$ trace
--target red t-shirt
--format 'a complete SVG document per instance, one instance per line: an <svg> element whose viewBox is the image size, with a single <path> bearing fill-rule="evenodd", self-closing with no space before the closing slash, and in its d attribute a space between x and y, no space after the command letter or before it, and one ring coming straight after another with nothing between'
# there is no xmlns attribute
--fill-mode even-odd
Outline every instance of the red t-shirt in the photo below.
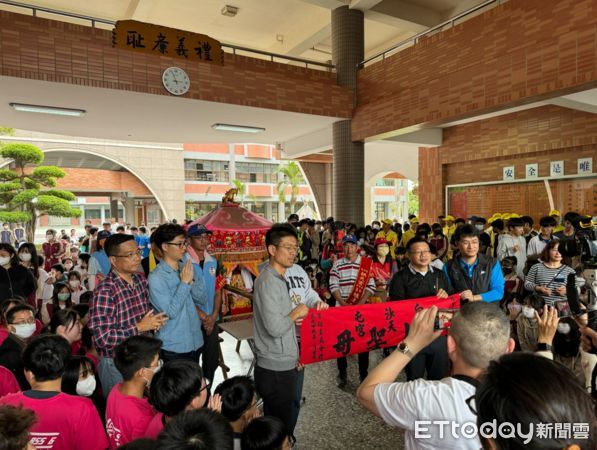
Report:
<svg viewBox="0 0 597 450"><path fill-rule="evenodd" d="M106 429L110 443L110 449L114 449L136 439L144 436L149 424L156 414L153 408L145 398L141 399L136 397L122 394L120 391L121 383L113 387L107 399L106 414Z"/></svg>
<svg viewBox="0 0 597 450"><path fill-rule="evenodd" d="M20 391L20 387L13 373L8 369L3 366L0 366L0 398L6 395L11 393L15 393Z"/></svg>
<svg viewBox="0 0 597 450"><path fill-rule="evenodd" d="M20 405L35 412L37 421L30 430L30 442L39 449L58 450L105 450L108 445L108 440L105 434L99 415L92 402L87 398L62 393L58 393L48 398L32 398L19 391L19 393L10 394L0 399L0 404L16 406ZM40 391L26 391L31 395L48 394Z"/></svg>
<svg viewBox="0 0 597 450"><path fill-rule="evenodd" d="M149 424L146 431L145 436L147 438L156 439L164 427L163 422L163 413L157 413L153 418Z"/></svg>

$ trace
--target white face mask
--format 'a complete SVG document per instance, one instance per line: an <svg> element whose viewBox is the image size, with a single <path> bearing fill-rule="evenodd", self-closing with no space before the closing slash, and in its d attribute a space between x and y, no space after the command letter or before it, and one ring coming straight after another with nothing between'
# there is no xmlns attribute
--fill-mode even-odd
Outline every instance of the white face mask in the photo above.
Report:
<svg viewBox="0 0 597 450"><path fill-rule="evenodd" d="M74 264L65 264L65 267L67 271L70 271L72 269L73 265Z"/></svg>
<svg viewBox="0 0 597 450"><path fill-rule="evenodd" d="M386 256L389 254L390 250L388 246L379 246L377 250L377 254L381 256Z"/></svg>
<svg viewBox="0 0 597 450"><path fill-rule="evenodd" d="M526 318L530 319L534 319L535 317L535 312L534 308L525 306L523 306L522 309L523 314Z"/></svg>
<svg viewBox="0 0 597 450"><path fill-rule="evenodd" d="M557 331L562 334L566 335L570 333L571 329L571 328L570 324L566 323L559 323L557 327Z"/></svg>
<svg viewBox="0 0 597 450"><path fill-rule="evenodd" d="M372 229L375 230L379 230L380 226L376 224L372 226Z"/></svg>
<svg viewBox="0 0 597 450"><path fill-rule="evenodd" d="M477 230L482 231L484 230L484 228L483 224L476 224L475 227Z"/></svg>
<svg viewBox="0 0 597 450"><path fill-rule="evenodd" d="M69 285L73 288L77 288L81 285L80 284L79 280L71 280L69 283Z"/></svg>
<svg viewBox="0 0 597 450"><path fill-rule="evenodd" d="M153 372L154 377L156 373L160 371L163 365L163 360L159 359L158 364L155 368L148 368L150 367L144 368ZM149 388L151 384L151 380L149 380L144 377L143 377L147 383L147 388Z"/></svg>
<svg viewBox="0 0 597 450"><path fill-rule="evenodd" d="M96 381L95 376L91 375L86 378L77 382L76 388L76 392L79 396L83 396L88 397L92 395L96 388Z"/></svg>
<svg viewBox="0 0 597 450"><path fill-rule="evenodd" d="M27 339L31 337L35 331L36 329L35 323L31 324L15 324L11 325L15 330L14 334L18 337L22 339Z"/></svg>
<svg viewBox="0 0 597 450"><path fill-rule="evenodd" d="M19 259L24 262L28 262L31 260L32 256L31 254L27 253L19 253Z"/></svg>
<svg viewBox="0 0 597 450"><path fill-rule="evenodd" d="M9 257L0 257L0 266L4 266L9 264L11 260L11 258Z"/></svg>

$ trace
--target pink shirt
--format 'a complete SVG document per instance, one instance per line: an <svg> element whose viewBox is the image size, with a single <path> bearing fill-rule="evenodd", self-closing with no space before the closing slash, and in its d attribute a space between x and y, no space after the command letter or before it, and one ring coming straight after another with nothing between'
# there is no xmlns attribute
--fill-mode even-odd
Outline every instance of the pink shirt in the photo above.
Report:
<svg viewBox="0 0 597 450"><path fill-rule="evenodd" d="M20 387L13 373L8 369L3 366L0 366L0 397L4 396L11 393L15 393L20 391Z"/></svg>
<svg viewBox="0 0 597 450"><path fill-rule="evenodd" d="M163 422L163 413L157 413L153 418L149 424L145 433L146 438L156 439L164 427Z"/></svg>
<svg viewBox="0 0 597 450"><path fill-rule="evenodd" d="M108 397L106 409L106 429L110 443L110 449L116 449L117 447L144 436L149 424L156 414L153 408L145 398L141 399L133 396L123 395L120 391L121 383L113 387Z"/></svg>
<svg viewBox="0 0 597 450"><path fill-rule="evenodd" d="M108 442L98 413L93 404L88 398L59 393L49 398L32 398L27 396L22 392L18 393L10 394L0 399L0 404L16 406L21 404L26 408L34 411L37 417L37 421L30 430L30 442L39 449L58 450L106 450ZM40 393L40 391L26 391L30 393Z"/></svg>

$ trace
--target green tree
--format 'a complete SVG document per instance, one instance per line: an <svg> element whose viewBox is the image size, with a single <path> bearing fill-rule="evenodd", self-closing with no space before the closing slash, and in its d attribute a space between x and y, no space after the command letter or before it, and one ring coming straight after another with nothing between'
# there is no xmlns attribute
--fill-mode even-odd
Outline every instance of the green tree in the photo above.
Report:
<svg viewBox="0 0 597 450"><path fill-rule="evenodd" d="M286 165L279 167L278 172L283 175L283 179L277 182L277 190L280 203L285 203L286 199L285 191L287 187L291 187L290 209L290 213L294 213L299 191L299 185L304 182L300 168L296 162L292 161Z"/></svg>
<svg viewBox="0 0 597 450"><path fill-rule="evenodd" d="M11 143L0 147L0 157L14 161L14 169L0 169L0 220L4 222L21 222L25 224L28 241L33 243L37 219L43 215L48 215L62 217L77 217L81 216L81 210L70 206L69 202L75 200L75 195L68 191L55 189L58 178L62 178L67 174L61 169L54 166L40 166L44 159L44 153L34 145L19 143Z"/></svg>
<svg viewBox="0 0 597 450"><path fill-rule="evenodd" d="M419 201L418 188L418 184L415 184L411 190L409 190L408 195L408 213L418 215L419 211Z"/></svg>

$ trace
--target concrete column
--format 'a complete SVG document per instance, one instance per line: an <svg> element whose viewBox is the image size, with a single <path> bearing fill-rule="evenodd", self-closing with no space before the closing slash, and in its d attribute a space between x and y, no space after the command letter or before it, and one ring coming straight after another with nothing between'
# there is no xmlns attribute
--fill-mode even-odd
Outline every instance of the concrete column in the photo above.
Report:
<svg viewBox="0 0 597 450"><path fill-rule="evenodd" d="M132 225L138 226L139 224L136 223L135 207L135 203L134 198L130 196L126 196L124 203L124 207L125 211L124 213L125 217L125 223L129 223Z"/></svg>
<svg viewBox="0 0 597 450"><path fill-rule="evenodd" d="M113 219L112 218L116 221L118 221L118 200L120 196L119 194L112 194L114 195L110 195L110 219Z"/></svg>
<svg viewBox="0 0 597 450"><path fill-rule="evenodd" d="M360 226L364 225L365 215L364 151L364 142L351 142L351 120L345 120L334 123L333 128L333 215L338 220L352 222ZM357 64L364 59L364 15L362 11L343 6L332 10L332 60L336 68L338 85L356 89Z"/></svg>
<svg viewBox="0 0 597 450"><path fill-rule="evenodd" d="M235 155L235 145L233 144L229 144L228 148L229 152L229 175L230 185L232 185L232 180L236 179Z"/></svg>

